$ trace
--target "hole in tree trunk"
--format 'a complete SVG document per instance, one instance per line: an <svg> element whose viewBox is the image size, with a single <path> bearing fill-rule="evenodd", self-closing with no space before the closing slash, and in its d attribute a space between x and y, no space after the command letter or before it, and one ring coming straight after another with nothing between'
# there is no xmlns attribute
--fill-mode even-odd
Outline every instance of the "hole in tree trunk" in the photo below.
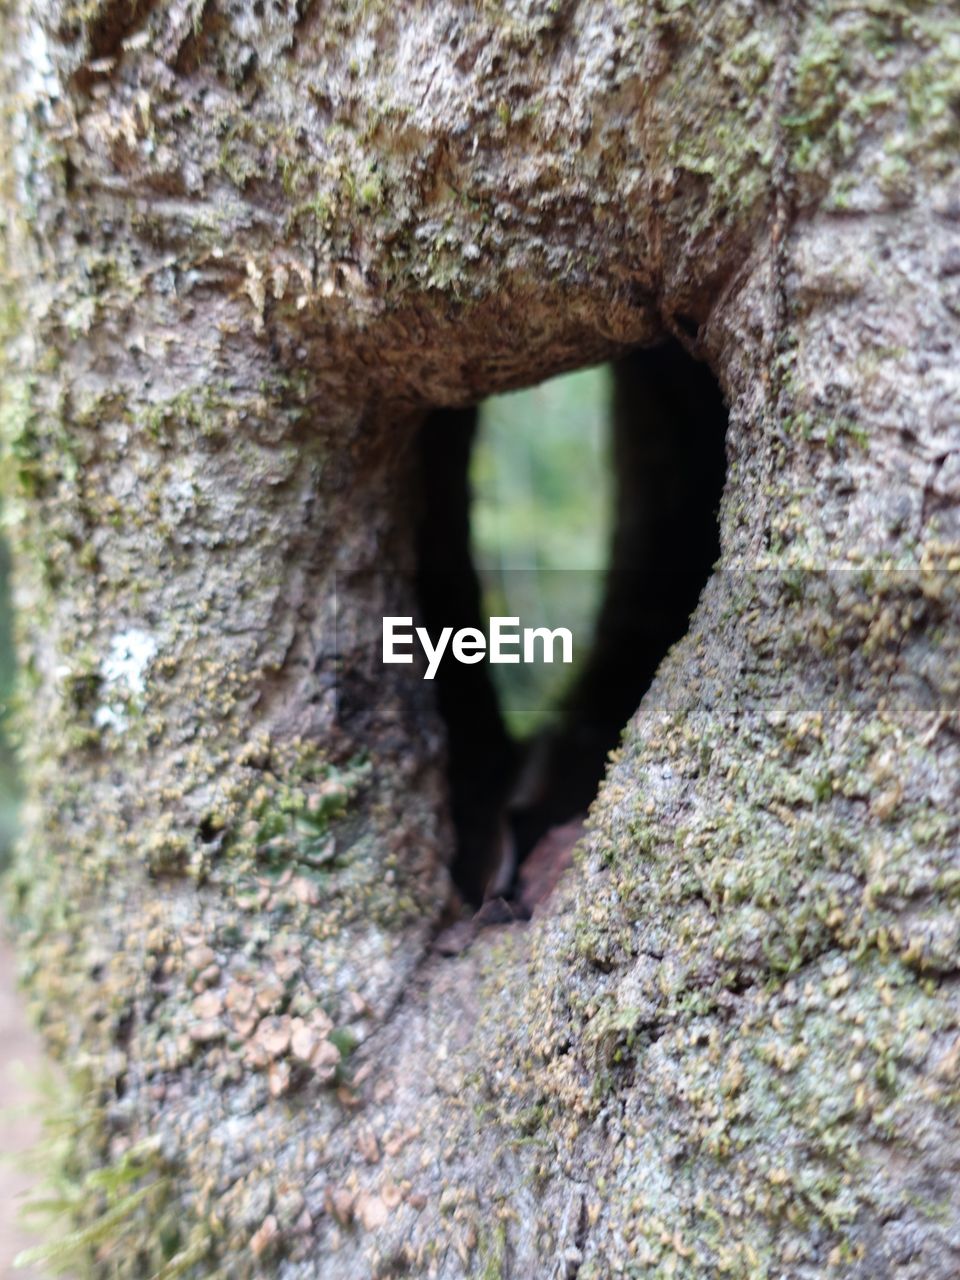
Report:
<svg viewBox="0 0 960 1280"><path fill-rule="evenodd" d="M682 636L720 550L717 517L725 475L726 411L718 385L708 369L671 342L654 349L634 352L612 366L606 409L612 519L605 564L593 565L599 584L592 639L567 688L539 716L539 731L518 723L487 663L442 662L434 680L439 709L446 725L450 804L457 844L451 871L464 900L476 906L493 895L520 899L521 915L531 908L516 870L549 850L553 830L584 816L602 778L607 757L642 698L667 650ZM509 590L485 591L474 553L471 459L484 429L477 409L440 410L426 419L419 440L422 502L418 536L418 595L424 624L433 637L444 627L485 629L493 593L497 612L512 614ZM597 486L596 476L584 464L590 441L583 439L584 457L550 474L551 496L533 493L563 522L576 507L561 487ZM553 424L541 408L513 425L513 431L535 437L539 451L552 448ZM550 576L553 596L574 589L574 570L545 566L540 562L518 571L529 580ZM489 453L497 441L484 438L479 446Z"/></svg>

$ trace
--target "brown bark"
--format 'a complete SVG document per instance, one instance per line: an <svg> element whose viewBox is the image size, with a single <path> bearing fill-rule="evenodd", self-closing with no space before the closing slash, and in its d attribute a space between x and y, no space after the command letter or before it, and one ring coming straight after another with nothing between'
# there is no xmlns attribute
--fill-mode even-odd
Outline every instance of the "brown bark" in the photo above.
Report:
<svg viewBox="0 0 960 1280"><path fill-rule="evenodd" d="M124 1223L111 1265L142 1275L189 1241L199 1275L530 1275L954 1276L957 1263L958 671L960 545L958 51L952 4L560 3L304 6L242 3L46 5L39 17L8 0L2 15L7 344L3 423L14 465L28 807L11 893L26 970L49 1042L84 1079L106 1162L143 1134L159 1135L169 1179L151 1210ZM720 568L634 719L594 809L585 849L551 913L444 960L426 954L447 894L442 732L426 688L371 682L362 657L383 611L408 612L415 430L422 416L670 335L711 364L731 408Z"/></svg>

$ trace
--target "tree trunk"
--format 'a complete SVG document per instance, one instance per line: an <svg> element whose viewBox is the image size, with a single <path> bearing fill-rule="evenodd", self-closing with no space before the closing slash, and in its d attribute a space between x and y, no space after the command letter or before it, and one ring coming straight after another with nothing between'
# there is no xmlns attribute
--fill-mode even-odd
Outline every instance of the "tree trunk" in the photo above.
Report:
<svg viewBox="0 0 960 1280"><path fill-rule="evenodd" d="M83 1084L83 1159L114 1165L145 1135L157 1139L140 1204L125 1202L97 1264L104 1274L149 1275L172 1257L199 1276L657 1276L954 1277L960 1269L960 915L960 715L960 176L960 36L954 4L663 0L321 5L235 0L99 0L80 8L6 0L2 12L6 374L3 392L22 662L22 737L29 801L9 893L26 975L49 1042ZM415 434L423 416L672 336L712 367L730 407L720 563L610 764L577 865L530 927L486 932L459 958L430 956L449 888L443 733L427 683L387 679L366 661L384 614L413 612Z"/></svg>

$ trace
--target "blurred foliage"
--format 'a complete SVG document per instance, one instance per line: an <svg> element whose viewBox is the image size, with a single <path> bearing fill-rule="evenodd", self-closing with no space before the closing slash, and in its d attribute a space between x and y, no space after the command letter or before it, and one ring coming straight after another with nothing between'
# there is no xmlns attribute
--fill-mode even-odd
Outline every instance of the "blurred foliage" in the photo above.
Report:
<svg viewBox="0 0 960 1280"><path fill-rule="evenodd" d="M5 729L6 715L12 692L14 669L11 610L9 584L9 549L0 538L0 867L6 860L15 829L17 802L17 786L13 756Z"/></svg>
<svg viewBox="0 0 960 1280"><path fill-rule="evenodd" d="M509 729L522 738L545 726L589 648L612 537L613 489L609 430L613 381L609 365L555 378L532 389L491 398L480 407L478 434L471 463L473 556L481 578L487 615L518 616L521 626L565 626L573 632L574 666L509 664L490 667Z"/></svg>

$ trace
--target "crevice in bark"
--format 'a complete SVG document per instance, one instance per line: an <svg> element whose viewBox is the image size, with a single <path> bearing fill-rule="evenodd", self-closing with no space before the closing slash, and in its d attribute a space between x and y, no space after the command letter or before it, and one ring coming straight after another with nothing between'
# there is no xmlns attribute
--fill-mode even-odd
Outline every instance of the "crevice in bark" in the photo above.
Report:
<svg viewBox="0 0 960 1280"><path fill-rule="evenodd" d="M616 363L610 419L615 487L615 528L592 648L556 718L556 729L533 743L514 741L508 733L487 664L441 663L434 683L438 708L446 726L450 809L457 838L451 873L462 898L476 906L495 895L512 900L513 915L523 918L556 881L557 864L568 860L582 820L603 778L607 757L649 686L664 655L683 634L719 552L718 510L725 477L726 410L716 379L674 340L656 348L634 352ZM443 627L485 629L479 578L471 557L468 466L476 428L476 410L441 408L427 417L419 438L421 509L417 541L419 607L431 637Z"/></svg>
<svg viewBox="0 0 960 1280"><path fill-rule="evenodd" d="M436 682L437 703L446 726L451 813L457 837L457 848L452 870L459 889L469 902L481 902L503 834L505 803L518 766L519 754L507 731L486 663L470 665L449 661L441 666ZM470 499L468 469L476 428L476 409L439 410L428 417L421 431L422 516L418 536L418 594L426 628L435 636L443 626L484 628L480 587L470 548Z"/></svg>

